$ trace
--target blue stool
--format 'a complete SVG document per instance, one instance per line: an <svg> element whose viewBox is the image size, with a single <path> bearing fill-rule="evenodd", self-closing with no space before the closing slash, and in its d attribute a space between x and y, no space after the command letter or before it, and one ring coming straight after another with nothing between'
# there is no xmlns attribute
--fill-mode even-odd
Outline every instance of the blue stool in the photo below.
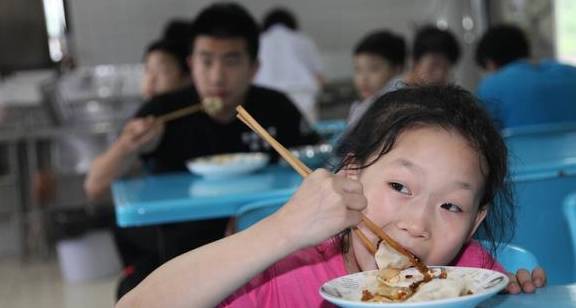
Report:
<svg viewBox="0 0 576 308"><path fill-rule="evenodd" d="M281 197L273 198L259 201L242 206L236 213L236 230L241 231L247 228L273 213L283 205L287 202L291 195Z"/></svg>
<svg viewBox="0 0 576 308"><path fill-rule="evenodd" d="M519 246L512 244L499 244L498 248L496 252L496 258L498 262L502 265L507 272L511 272L515 273L520 269L525 269L531 272L535 267L539 266L538 260L535 255L531 252ZM481 245L488 249L490 246L488 241L480 241Z"/></svg>

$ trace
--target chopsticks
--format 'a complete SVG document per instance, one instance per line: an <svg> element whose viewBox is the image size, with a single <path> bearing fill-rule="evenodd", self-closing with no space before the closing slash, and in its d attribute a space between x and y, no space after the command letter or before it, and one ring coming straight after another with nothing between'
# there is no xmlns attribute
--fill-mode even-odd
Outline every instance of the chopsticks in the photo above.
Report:
<svg viewBox="0 0 576 308"><path fill-rule="evenodd" d="M312 171L298 159L287 149L277 141L241 106L239 106L235 109L238 113L236 117L255 132L276 150L302 177L308 176Z"/></svg>
<svg viewBox="0 0 576 308"><path fill-rule="evenodd" d="M237 117L239 119L273 147L301 176L305 177L309 175L312 171L297 158L293 154L277 141L241 106L237 106L236 111L238 112ZM425 277L429 277L428 270L425 264L420 261L417 257L403 247L390 237L380 228L365 215L361 213L363 222L367 228L394 249L400 253L408 257L413 265L415 265L418 269ZM353 229L355 233L360 239L368 250L373 254L376 252L377 248L366 236L359 228L355 227Z"/></svg>
<svg viewBox="0 0 576 308"><path fill-rule="evenodd" d="M198 104L194 105L179 109L175 111L164 114L158 117L157 120L161 123L165 123L185 116L199 111L203 110L203 105L201 104Z"/></svg>
<svg viewBox="0 0 576 308"><path fill-rule="evenodd" d="M220 98L213 97L209 98L205 98L201 103L179 109L160 116L157 119L159 123L165 123L200 111L204 111L209 114L215 114L221 110L223 104Z"/></svg>
<svg viewBox="0 0 576 308"><path fill-rule="evenodd" d="M353 231L358 237L362 242L367 249L371 254L375 254L377 250L376 244L375 246L358 227L355 227L354 226Z"/></svg>

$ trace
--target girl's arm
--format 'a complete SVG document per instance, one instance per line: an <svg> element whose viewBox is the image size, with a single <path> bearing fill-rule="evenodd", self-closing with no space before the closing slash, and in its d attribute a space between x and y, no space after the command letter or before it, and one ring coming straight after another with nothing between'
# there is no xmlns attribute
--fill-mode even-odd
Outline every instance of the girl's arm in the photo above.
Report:
<svg viewBox="0 0 576 308"><path fill-rule="evenodd" d="M246 230L186 253L168 262L156 270L139 285L120 300L116 307L214 307L256 275L279 260L295 251L321 242L346 228L359 223L361 219L360 213L366 206L366 200L362 192L362 187L359 182L342 176L332 174L325 170L317 170L306 179L290 201L275 213Z"/></svg>

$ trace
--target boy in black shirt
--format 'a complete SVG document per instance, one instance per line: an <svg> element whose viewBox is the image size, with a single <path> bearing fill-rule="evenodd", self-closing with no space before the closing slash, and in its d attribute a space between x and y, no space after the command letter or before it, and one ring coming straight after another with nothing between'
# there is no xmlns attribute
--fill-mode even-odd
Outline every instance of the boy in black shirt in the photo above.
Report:
<svg viewBox="0 0 576 308"><path fill-rule="evenodd" d="M121 175L125 166L139 158L150 173L159 173L185 170L186 159L213 154L255 151L272 151L262 141L235 117L235 107L241 104L273 135L286 147L317 142L317 136L307 130L302 115L286 96L278 92L250 85L258 67L257 58L259 29L254 20L245 9L236 4L221 3L212 5L201 12L193 23L190 44L191 51L188 62L192 72L194 86L155 98L145 104L127 124L119 138L108 150L94 161L85 183L86 194L95 199L108 189L112 181ZM147 227L120 229L117 235L119 247L125 263L130 267L120 284L117 296L120 297L136 285L158 266L170 258L215 240L223 236L227 219L217 219L165 225L161 227L162 235ZM196 113L162 124L156 120L157 116L194 104L204 103L204 99L216 97L222 101L222 108L216 114ZM158 236L163 236L164 248L160 253L155 245Z"/></svg>

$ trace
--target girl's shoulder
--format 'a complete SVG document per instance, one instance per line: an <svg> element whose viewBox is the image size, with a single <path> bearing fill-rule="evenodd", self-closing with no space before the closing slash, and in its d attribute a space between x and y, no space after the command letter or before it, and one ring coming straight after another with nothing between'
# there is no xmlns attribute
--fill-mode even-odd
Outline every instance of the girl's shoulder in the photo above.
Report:
<svg viewBox="0 0 576 308"><path fill-rule="evenodd" d="M463 246L460 252L455 260L451 265L464 267L472 267L489 269L494 270L505 273L504 269L493 257L487 249L482 246L479 242L475 240L471 240Z"/></svg>

